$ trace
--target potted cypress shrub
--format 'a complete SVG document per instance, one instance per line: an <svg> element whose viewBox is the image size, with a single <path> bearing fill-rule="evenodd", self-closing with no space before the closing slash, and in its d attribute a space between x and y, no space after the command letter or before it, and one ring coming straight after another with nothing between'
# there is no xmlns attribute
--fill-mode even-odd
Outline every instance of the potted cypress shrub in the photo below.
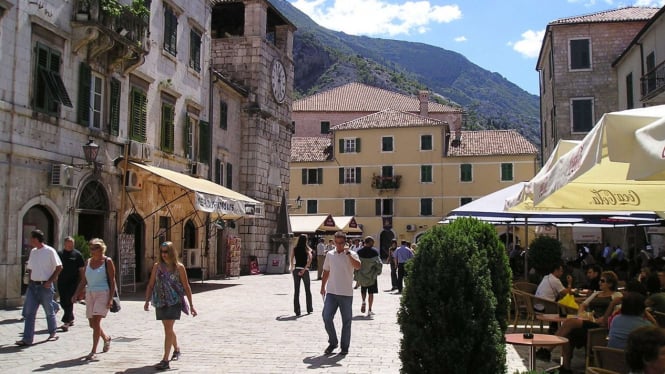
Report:
<svg viewBox="0 0 665 374"><path fill-rule="evenodd" d="M562 246L561 242L554 238L547 236L537 236L531 243L527 252L528 265L535 270L535 274L529 274L529 281L532 283L538 284L544 275L548 274L551 269L552 264L560 262L563 254Z"/></svg>

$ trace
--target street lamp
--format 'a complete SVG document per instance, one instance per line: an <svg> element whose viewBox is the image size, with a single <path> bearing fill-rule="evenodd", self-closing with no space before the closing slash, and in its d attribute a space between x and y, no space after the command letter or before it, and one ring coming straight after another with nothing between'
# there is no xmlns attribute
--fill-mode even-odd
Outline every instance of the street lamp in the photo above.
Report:
<svg viewBox="0 0 665 374"><path fill-rule="evenodd" d="M93 165L93 175L98 176L101 174L101 164L95 161L98 155L99 149L99 145L95 143L91 137L86 145L82 146L84 154L85 159L88 165L88 166Z"/></svg>

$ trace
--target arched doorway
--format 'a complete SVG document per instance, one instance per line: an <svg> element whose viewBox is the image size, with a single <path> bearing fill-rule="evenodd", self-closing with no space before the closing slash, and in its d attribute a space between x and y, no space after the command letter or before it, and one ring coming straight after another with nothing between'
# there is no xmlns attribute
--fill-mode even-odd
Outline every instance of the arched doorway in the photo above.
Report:
<svg viewBox="0 0 665 374"><path fill-rule="evenodd" d="M32 230L38 229L44 232L45 236L45 242L50 245L57 247L54 242L55 238L54 234L55 230L54 219L50 211L46 207L39 205L32 207L27 211L22 220L22 237L21 260L21 274L25 274L25 266L32 248L30 241L30 235ZM25 293L27 286L21 282L21 294Z"/></svg>
<svg viewBox="0 0 665 374"><path fill-rule="evenodd" d="M94 238L101 238L108 243L112 242L109 238L105 237L106 219L109 208L107 194L100 182L94 181L90 181L83 189L80 195L78 206L78 226L76 234L83 236L87 240Z"/></svg>
<svg viewBox="0 0 665 374"><path fill-rule="evenodd" d="M134 236L134 246L135 268L135 282L143 282L143 261L144 256L143 249L145 226L144 221L139 214L134 213L130 215L125 223L123 233L126 234L130 234Z"/></svg>
<svg viewBox="0 0 665 374"><path fill-rule="evenodd" d="M380 234L379 240L380 246L380 254L382 259L385 260L388 258L389 250L392 241L395 237L394 233L390 230L383 230Z"/></svg>

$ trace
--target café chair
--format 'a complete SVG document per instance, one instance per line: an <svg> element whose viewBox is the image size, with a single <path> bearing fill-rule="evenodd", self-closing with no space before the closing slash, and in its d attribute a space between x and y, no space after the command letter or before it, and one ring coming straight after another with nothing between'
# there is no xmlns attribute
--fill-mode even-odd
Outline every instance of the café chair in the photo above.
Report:
<svg viewBox="0 0 665 374"><path fill-rule="evenodd" d="M531 332L533 329L533 324L535 320L535 316L533 306L529 294L513 288L511 291L512 296L515 307L515 317L513 323L513 331L516 331L520 317L521 313L523 313L525 317L525 327L531 325Z"/></svg>
<svg viewBox="0 0 665 374"><path fill-rule="evenodd" d="M596 367L587 367L585 373L586 374L621 374L621 373L610 370L605 369Z"/></svg>
<svg viewBox="0 0 665 374"><path fill-rule="evenodd" d="M586 366L588 367L596 364L594 357L592 347L597 346L607 346L608 341L607 337L608 337L609 330L603 326L598 328L592 328L587 330L586 353Z"/></svg>
<svg viewBox="0 0 665 374"><path fill-rule="evenodd" d="M538 286L539 285L528 282L523 281L519 281L517 282L513 282L513 288L522 291L526 292L530 294L535 294Z"/></svg>
<svg viewBox="0 0 665 374"><path fill-rule="evenodd" d="M626 362L625 351L626 350L600 346L593 346L592 349L594 353L594 366L622 373L628 373L628 368Z"/></svg>

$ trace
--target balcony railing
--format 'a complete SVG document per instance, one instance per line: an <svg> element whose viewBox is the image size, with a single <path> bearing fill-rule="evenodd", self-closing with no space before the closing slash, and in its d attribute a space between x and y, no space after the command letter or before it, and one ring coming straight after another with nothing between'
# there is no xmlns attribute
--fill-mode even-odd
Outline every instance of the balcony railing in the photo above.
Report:
<svg viewBox="0 0 665 374"><path fill-rule="evenodd" d="M401 175L391 176L386 176L374 175L372 181L372 188L380 190L398 189L400 187Z"/></svg>
<svg viewBox="0 0 665 374"><path fill-rule="evenodd" d="M647 97L652 96L657 93L663 91L665 88L665 60L649 72L644 75L641 79L641 93L643 99Z"/></svg>

